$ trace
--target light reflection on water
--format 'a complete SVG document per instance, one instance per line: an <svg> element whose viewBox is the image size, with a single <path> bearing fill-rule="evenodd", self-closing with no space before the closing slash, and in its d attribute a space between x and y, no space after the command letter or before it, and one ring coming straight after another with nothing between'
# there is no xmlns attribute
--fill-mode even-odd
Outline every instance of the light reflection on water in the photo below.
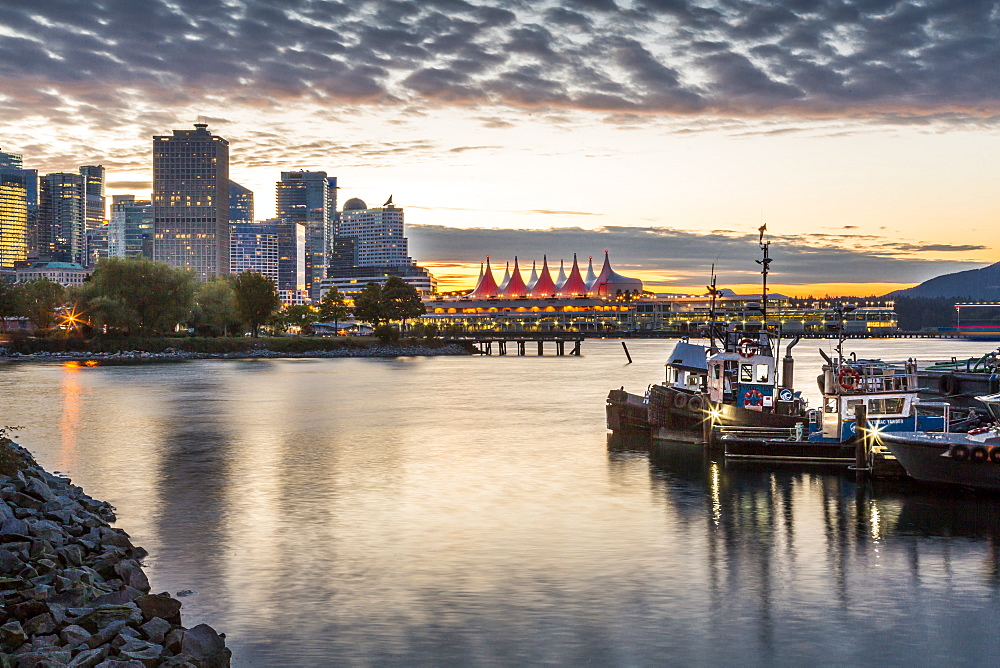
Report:
<svg viewBox="0 0 1000 668"><path fill-rule="evenodd" d="M71 370L53 365L0 366L1 423L25 425L18 437L47 467L67 472L90 493L117 506L121 525L150 552L147 571L156 590L196 592L183 600L186 623L206 622L227 633L238 665L321 665L333 662L381 663L804 664L982 664L1000 652L1000 637L990 631L1000 607L997 497L900 485L857 485L847 474L738 466L706 458L695 448L609 443L604 430L604 396L612 386L638 391L661 377L671 341L627 341L635 364L626 366L620 342L586 341L582 358L547 357L227 361ZM950 341L865 342L857 354L895 359L982 354L990 345ZM812 393L819 364L816 341L796 347L799 384Z"/></svg>

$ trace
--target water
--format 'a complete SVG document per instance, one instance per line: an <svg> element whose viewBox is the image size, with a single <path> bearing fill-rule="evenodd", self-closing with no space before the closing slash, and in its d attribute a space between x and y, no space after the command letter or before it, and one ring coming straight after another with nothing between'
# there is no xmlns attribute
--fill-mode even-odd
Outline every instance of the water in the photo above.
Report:
<svg viewBox="0 0 1000 668"><path fill-rule="evenodd" d="M0 365L0 423L26 427L17 437L49 469L67 473L90 493L117 506L120 526L151 553L145 567L155 591L193 591L181 599L186 624L206 622L227 634L235 665L423 664L762 665L935 664L982 665L1000 655L1000 636L993 631L1000 608L1000 510L996 496L902 485L857 486L846 474L732 466L703 458L697 450L608 448L603 401L612 386L638 391L663 377L663 363L672 341L628 341L634 364L627 365L619 341L585 341L583 358L532 357L213 361L130 367L66 368L53 364ZM951 341L849 341L860 357L935 359L983 354L992 344ZM796 349L798 384L814 397L821 342L804 341Z"/></svg>

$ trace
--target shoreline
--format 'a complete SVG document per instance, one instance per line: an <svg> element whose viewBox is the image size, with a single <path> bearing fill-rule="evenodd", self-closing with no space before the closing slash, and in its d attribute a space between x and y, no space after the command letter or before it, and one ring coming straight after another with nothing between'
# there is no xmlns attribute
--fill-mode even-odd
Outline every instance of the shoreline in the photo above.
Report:
<svg viewBox="0 0 1000 668"><path fill-rule="evenodd" d="M0 665L141 666L155 665L221 667L230 666L231 650L225 646L225 636L204 623L187 629L181 622L181 602L166 592L153 594L141 564L148 552L133 545L126 531L110 526L116 519L111 504L93 499L67 477L50 474L36 462L31 453L0 433L0 640Z"/></svg>
<svg viewBox="0 0 1000 668"><path fill-rule="evenodd" d="M126 365L131 363L160 362L213 359L311 359L334 358L384 358L426 356L470 356L474 354L459 344L447 344L437 347L407 344L375 344L364 347L345 347L332 350L318 350L298 352L275 351L265 348L250 350L212 353L187 351L170 348L162 352L153 352L134 350L110 353L100 352L67 351L5 354L0 356L0 362L97 362L96 366Z"/></svg>

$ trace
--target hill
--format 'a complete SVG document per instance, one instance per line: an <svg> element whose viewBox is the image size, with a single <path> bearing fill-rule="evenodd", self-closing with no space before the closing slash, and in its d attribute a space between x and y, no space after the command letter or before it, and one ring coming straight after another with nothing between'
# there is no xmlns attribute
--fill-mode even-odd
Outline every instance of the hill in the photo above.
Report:
<svg viewBox="0 0 1000 668"><path fill-rule="evenodd" d="M930 279L914 287L889 293L886 297L895 298L944 298L967 299L974 301L1000 301L1000 262L983 268L947 274Z"/></svg>

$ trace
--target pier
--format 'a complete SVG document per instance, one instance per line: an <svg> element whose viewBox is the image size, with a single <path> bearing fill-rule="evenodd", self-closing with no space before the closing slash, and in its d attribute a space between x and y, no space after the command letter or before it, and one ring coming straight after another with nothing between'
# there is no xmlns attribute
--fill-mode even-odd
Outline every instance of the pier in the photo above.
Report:
<svg viewBox="0 0 1000 668"><path fill-rule="evenodd" d="M547 347L554 351L555 356L580 356L584 337L580 334L557 334L529 333L515 334L492 333L481 335L467 335L447 338L453 341L467 344L479 355L496 355L504 356L510 354L525 356L534 350L537 356L543 356ZM507 352L510 345L510 353Z"/></svg>

